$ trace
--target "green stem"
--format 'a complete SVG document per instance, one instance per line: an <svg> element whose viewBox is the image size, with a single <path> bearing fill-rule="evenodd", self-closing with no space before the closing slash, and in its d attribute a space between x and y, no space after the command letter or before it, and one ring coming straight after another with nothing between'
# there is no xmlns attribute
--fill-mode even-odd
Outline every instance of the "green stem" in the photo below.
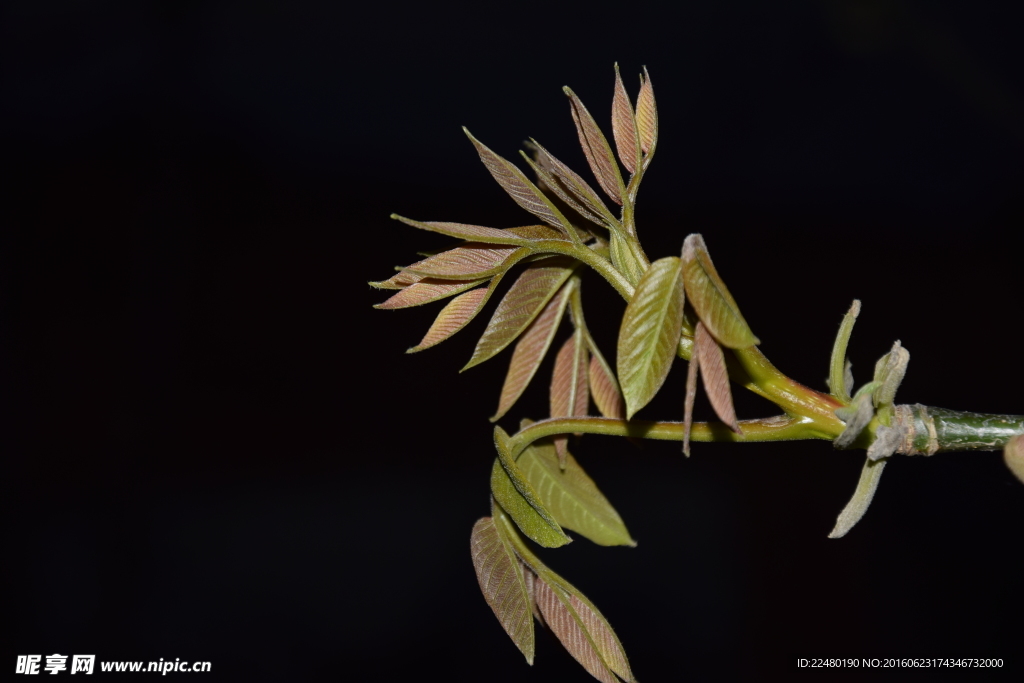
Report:
<svg viewBox="0 0 1024 683"><path fill-rule="evenodd" d="M570 433L581 433L675 441L683 441L684 426L682 422L665 422L594 417L574 417L570 418L553 418L534 423L511 437L509 445L512 457L517 458L532 442L545 437ZM776 416L774 417L739 421L742 434L737 434L724 424L716 422L697 422L692 425L691 440L699 442L759 442L816 439L831 440L833 436L820 430L812 419L803 417Z"/></svg>
<svg viewBox="0 0 1024 683"><path fill-rule="evenodd" d="M1024 416L964 412L915 404L896 406L895 425L902 429L904 438L898 452L910 455L931 455L937 452L960 451L982 451L999 450L1013 437L1024 432Z"/></svg>
<svg viewBox="0 0 1024 683"><path fill-rule="evenodd" d="M535 247L537 251L562 254L576 258L592 268L601 275L628 301L632 298L634 291L633 285L606 260L592 250L584 246L577 247L563 240L538 240Z"/></svg>

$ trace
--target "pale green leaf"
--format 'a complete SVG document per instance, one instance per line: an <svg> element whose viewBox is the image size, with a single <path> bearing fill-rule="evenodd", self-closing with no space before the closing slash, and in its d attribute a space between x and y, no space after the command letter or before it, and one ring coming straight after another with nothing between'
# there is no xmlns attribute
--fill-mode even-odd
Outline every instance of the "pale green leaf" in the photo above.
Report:
<svg viewBox="0 0 1024 683"><path fill-rule="evenodd" d="M559 547L571 541L564 533L531 484L525 477L511 456L508 444L509 437L501 428L495 426L495 443L499 456L492 467L491 488L494 498L528 537L543 547Z"/></svg>
<svg viewBox="0 0 1024 683"><path fill-rule="evenodd" d="M532 213L546 223L567 232L573 231L571 224L552 202L513 164L495 153L476 139L464 126L464 132L476 148L482 161L499 185L523 208Z"/></svg>
<svg viewBox="0 0 1024 683"><path fill-rule="evenodd" d="M473 562L481 591L502 626L526 658L527 662L532 665L534 658L533 597L527 584L523 565L516 555L509 541L502 533L503 527L496 526L492 518L486 517L477 521L473 528L471 536L471 550Z"/></svg>
<svg viewBox="0 0 1024 683"><path fill-rule="evenodd" d="M625 186L611 148L593 117L572 90L566 86L562 88L570 100L571 112L585 156L600 186L613 201L621 205L625 196Z"/></svg>
<svg viewBox="0 0 1024 683"><path fill-rule="evenodd" d="M641 78L641 87L637 102L636 113L637 126L641 148L645 155L644 168L648 165L652 156L657 143L658 133L658 120L656 104L650 78L645 66L644 74Z"/></svg>
<svg viewBox="0 0 1024 683"><path fill-rule="evenodd" d="M1003 451L1004 461L1006 465L1017 478L1024 484L1024 435L1017 435L1009 440L1005 446Z"/></svg>
<svg viewBox="0 0 1024 683"><path fill-rule="evenodd" d="M855 323L861 308L860 300L854 300L849 310L845 315L834 343L830 360L829 387L833 396L844 403L848 403L851 399L850 393L853 389L846 382L847 363L846 354L849 340Z"/></svg>
<svg viewBox="0 0 1024 683"><path fill-rule="evenodd" d="M557 522L563 527L577 532L597 544L605 546L621 545L636 546L621 518L615 510L571 454L567 454L564 471L561 467L551 439L544 439L533 444L525 450L518 460L517 465L544 501Z"/></svg>
<svg viewBox="0 0 1024 683"><path fill-rule="evenodd" d="M639 282L623 316L619 333L617 355L617 373L626 404L629 419L652 399L662 385L671 367L679 341L683 319L684 294L680 258L666 257L652 263Z"/></svg>
<svg viewBox="0 0 1024 683"><path fill-rule="evenodd" d="M489 359L513 342L541 312L549 301L570 276L577 262L566 257L552 257L529 265L518 278L498 305L476 347L472 357L463 371Z"/></svg>
<svg viewBox="0 0 1024 683"><path fill-rule="evenodd" d="M534 376L541 362L549 349L569 299L570 291L569 286L563 286L562 290L546 304L541 314L537 316L516 343L501 393L497 413L490 418L492 422L502 418L518 399Z"/></svg>
<svg viewBox="0 0 1024 683"><path fill-rule="evenodd" d="M620 74L618 64L615 64L615 85L612 109L612 124L613 136L620 161L632 175L639 166L641 159L641 152L634 112Z"/></svg>
<svg viewBox="0 0 1024 683"><path fill-rule="evenodd" d="M887 460L883 459L875 461L868 458L865 462L853 496L838 516L836 524L828 538L839 538L845 535L865 514L874 496Z"/></svg>
<svg viewBox="0 0 1024 683"><path fill-rule="evenodd" d="M422 280L399 291L388 299L373 307L380 309L397 309L417 306L429 303L458 294L481 284L485 280L457 281L450 281L431 279Z"/></svg>
<svg viewBox="0 0 1024 683"><path fill-rule="evenodd" d="M698 234L691 234L685 240L682 254L683 272L686 294L698 316L718 342L727 348L742 349L761 343L753 334L740 312L738 307L715 268L707 251L703 238Z"/></svg>

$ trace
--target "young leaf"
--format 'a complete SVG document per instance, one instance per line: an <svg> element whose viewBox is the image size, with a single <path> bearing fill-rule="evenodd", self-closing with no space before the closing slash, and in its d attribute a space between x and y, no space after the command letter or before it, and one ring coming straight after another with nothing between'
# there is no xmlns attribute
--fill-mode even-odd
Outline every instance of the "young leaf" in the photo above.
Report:
<svg viewBox="0 0 1024 683"><path fill-rule="evenodd" d="M647 157L644 161L644 168L646 168L657 142L658 132L658 121L655 100L650 78L645 66L644 74L641 78L641 87L637 102L636 113L637 127L642 151Z"/></svg>
<svg viewBox="0 0 1024 683"><path fill-rule="evenodd" d="M506 538L502 535L501 530L489 516L475 522L471 536L471 550L473 562L481 591L502 626L526 658L531 666L534 658L533 599L531 592L532 585L528 587L523 566ZM533 576L530 572L530 583L533 584Z"/></svg>
<svg viewBox="0 0 1024 683"><path fill-rule="evenodd" d="M850 393L851 389L846 382L847 363L846 354L849 340L855 323L860 311L861 305L860 300L854 300L849 310L845 315L834 343L830 362L829 387L832 395L844 403L848 403L851 398Z"/></svg>
<svg viewBox="0 0 1024 683"><path fill-rule="evenodd" d="M684 404L684 426L683 451L686 456L690 457L690 450L689 445L693 419L693 411L697 388L697 382L699 371L700 354L695 347L691 356L688 368Z"/></svg>
<svg viewBox="0 0 1024 683"><path fill-rule="evenodd" d="M686 294L698 316L718 342L727 348L743 349L760 343L743 318L736 303L713 265L701 235L695 233L688 236L684 242L682 254L683 272Z"/></svg>
<svg viewBox="0 0 1024 683"><path fill-rule="evenodd" d="M628 419L649 402L661 387L670 369L680 337L683 318L684 295L680 258L666 257L652 263L639 282L623 316L618 339L617 372L626 403Z"/></svg>
<svg viewBox="0 0 1024 683"><path fill-rule="evenodd" d="M545 170L550 171L565 189L575 197L586 211L582 211L571 202L563 197L571 206L594 223L607 225L611 229L621 229L618 221L597 194L584 179L555 157L536 141L531 139L537 151L538 166Z"/></svg>
<svg viewBox="0 0 1024 683"><path fill-rule="evenodd" d="M546 623L574 658L599 680L617 683L616 674L628 683L635 683L623 648L607 620L583 594L559 575L549 569L535 556L518 535L506 512L498 505L491 507L496 526L504 528L513 547L523 562L536 577L533 583L534 598Z"/></svg>
<svg viewBox="0 0 1024 683"><path fill-rule="evenodd" d="M457 296L444 307L439 313L423 338L417 346L408 349L406 353L414 353L436 345L452 336L472 320L483 307L501 276L494 279L489 287L474 289Z"/></svg>
<svg viewBox="0 0 1024 683"><path fill-rule="evenodd" d="M581 204L576 197L566 190L563 183L556 177L550 168L546 168L529 157L525 152L521 151L521 155L538 177L539 186L552 192L567 205L587 220L598 225L605 225L607 221L595 215L586 207Z"/></svg>
<svg viewBox="0 0 1024 683"><path fill-rule="evenodd" d="M620 74L618 64L615 64L615 88L612 109L612 122L613 138L615 142L619 158L632 175L640 165L641 153L634 112Z"/></svg>
<svg viewBox="0 0 1024 683"><path fill-rule="evenodd" d="M511 457L508 444L509 437L501 428L495 426L495 444L499 455L492 469L491 484L492 494L497 502L509 515L526 535L543 547L559 547L572 541L565 535L532 486L522 473L516 463Z"/></svg>
<svg viewBox="0 0 1024 683"><path fill-rule="evenodd" d="M408 266L406 270L414 274L442 279L459 280L477 280L487 278L507 269L532 252L529 248L523 247L490 246L474 243L468 243L462 246L445 251Z"/></svg>
<svg viewBox="0 0 1024 683"><path fill-rule="evenodd" d="M425 279L401 290L383 302L373 307L379 309L395 309L418 306L429 303L458 294L481 284L485 280L459 281L449 281L430 279Z"/></svg>
<svg viewBox="0 0 1024 683"><path fill-rule="evenodd" d="M636 285L644 271L638 262L627 241L630 238L619 232L612 232L610 236L609 250L612 263L616 270L623 274L630 283Z"/></svg>
<svg viewBox="0 0 1024 683"><path fill-rule="evenodd" d="M517 465L544 501L557 522L563 527L577 532L599 545L607 546L620 545L636 546L621 518L592 480L583 470L571 454L567 454L563 471L551 439L544 439L533 444L527 448L517 461Z"/></svg>
<svg viewBox="0 0 1024 683"><path fill-rule="evenodd" d="M594 346L590 346L592 353L589 371L589 383L591 395L595 404L602 415L606 417L620 419L625 416L625 404L616 379L610 367Z"/></svg>
<svg viewBox="0 0 1024 683"><path fill-rule="evenodd" d="M577 332L564 343L556 357L550 388L550 417L586 416L589 400L587 351L580 328L577 328ZM566 453L567 436L563 435L555 438L555 445L560 461L564 461Z"/></svg>
<svg viewBox="0 0 1024 683"><path fill-rule="evenodd" d="M1024 435L1017 435L1009 440L1005 446L1003 452L1005 464L1017 478L1024 484Z"/></svg>
<svg viewBox="0 0 1024 683"><path fill-rule="evenodd" d="M499 244L519 246L529 246L530 239L519 236L508 230L473 225L445 222L436 222L432 221L424 222L416 221L392 213L391 218L417 228L464 240L492 244ZM558 237L565 237L559 233Z"/></svg>
<svg viewBox="0 0 1024 683"><path fill-rule="evenodd" d="M896 393L905 375L910 356L908 351L902 347L900 341L897 340L889 353L884 356L876 363L874 380L882 384L874 391L873 400L880 420L886 427L890 425L894 409L893 405Z"/></svg>
<svg viewBox="0 0 1024 683"><path fill-rule="evenodd" d="M880 386L882 382L872 382L861 387L852 399L850 405L840 408L835 411L836 416L846 424L844 431L833 441L833 445L838 448L845 448L851 445L870 422L875 413L871 398L872 392Z"/></svg>
<svg viewBox="0 0 1024 683"><path fill-rule="evenodd" d="M425 278L426 276L416 274L399 267L396 274L384 281L372 281L368 283L373 287L380 289L385 289L396 290L405 288Z"/></svg>
<svg viewBox="0 0 1024 683"><path fill-rule="evenodd" d="M865 462L853 496L838 516L836 524L828 538L839 538L845 535L865 514L873 498L887 461L884 459L876 461L868 458Z"/></svg>
<svg viewBox="0 0 1024 683"><path fill-rule="evenodd" d="M498 305L487 327L477 344L472 357L463 371L487 360L502 350L519 336L540 312L571 274L577 262L567 257L551 257L530 265L519 277Z"/></svg>
<svg viewBox="0 0 1024 683"><path fill-rule="evenodd" d="M571 292L569 286L563 286L559 294L551 299L522 335L516 344L502 390L496 414L489 419L493 422L504 416L521 395L531 380L548 350L561 320Z"/></svg>
<svg viewBox="0 0 1024 683"><path fill-rule="evenodd" d="M596 122L573 91L567 87L562 88L570 100L571 111L582 148L589 164L599 184L609 197L618 204L622 205L625 195L625 187L611 148Z"/></svg>
<svg viewBox="0 0 1024 683"><path fill-rule="evenodd" d="M742 434L737 420L731 394L731 389L723 352L702 322L698 321L695 332L695 348L700 360L699 363L705 391L717 416L737 434Z"/></svg>
<svg viewBox="0 0 1024 683"><path fill-rule="evenodd" d="M572 227L569 222L554 205L515 165L496 154L476 139L464 126L465 133L476 148L481 159L493 177L510 196L523 208L532 213L546 223L572 234Z"/></svg>

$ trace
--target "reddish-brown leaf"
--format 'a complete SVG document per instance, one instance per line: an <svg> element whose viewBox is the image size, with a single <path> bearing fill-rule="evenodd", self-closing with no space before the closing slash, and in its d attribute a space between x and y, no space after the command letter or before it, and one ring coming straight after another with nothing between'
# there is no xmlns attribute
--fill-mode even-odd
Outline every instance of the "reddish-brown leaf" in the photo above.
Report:
<svg viewBox="0 0 1024 683"><path fill-rule="evenodd" d="M530 249L522 247L503 246L499 247L474 243L468 243L462 246L445 251L408 266L406 270L422 276L455 280L476 280L486 278L506 269L530 253Z"/></svg>
<svg viewBox="0 0 1024 683"><path fill-rule="evenodd" d="M543 193L513 164L495 153L472 136L464 126L464 131L476 148L481 159L493 177L510 196L523 208L532 213L543 221L557 228L567 231L571 230L570 223Z"/></svg>
<svg viewBox="0 0 1024 683"><path fill-rule="evenodd" d="M424 279L401 290L383 302L373 307L380 309L397 309L418 306L455 295L481 284L484 280L462 281L449 281L430 279Z"/></svg>
<svg viewBox="0 0 1024 683"><path fill-rule="evenodd" d="M521 395L534 376L550 345L566 307L571 288L564 285L559 294L551 299L522 335L516 344L502 390L496 414L490 418L492 422L504 416Z"/></svg>
<svg viewBox="0 0 1024 683"><path fill-rule="evenodd" d="M425 278L427 276L420 275L400 269L396 274L384 281L372 281L368 283L373 287L380 289L388 289L395 290L402 289Z"/></svg>
<svg viewBox="0 0 1024 683"><path fill-rule="evenodd" d="M482 308L500 277L499 275L490 287L474 289L457 296L442 309L421 341L418 345L407 350L407 353L414 353L431 347L449 338L461 329L473 319Z"/></svg>
<svg viewBox="0 0 1024 683"><path fill-rule="evenodd" d="M524 575L526 571L508 541L502 537L501 532L489 516L476 521L471 536L471 553L480 589L502 626L526 658L528 663L532 665L534 657L533 602Z"/></svg>
<svg viewBox="0 0 1024 683"><path fill-rule="evenodd" d="M684 454L688 457L690 456L690 450L689 445L693 419L693 411L696 394L699 369L699 356L695 348L690 358L688 368L684 404L684 427L683 450Z"/></svg>
<svg viewBox="0 0 1024 683"><path fill-rule="evenodd" d="M528 239L506 230L474 225L446 222L429 221L425 222L416 221L392 213L391 218L402 222L410 226L460 239L490 244L501 244L517 246L524 246L528 243Z"/></svg>
<svg viewBox="0 0 1024 683"><path fill-rule="evenodd" d="M633 680L621 646L605 620L578 597L563 590L559 586L550 584L539 578L534 585L534 596L545 622L569 653L595 678L605 683L619 683L616 673L628 682Z"/></svg>
<svg viewBox="0 0 1024 683"><path fill-rule="evenodd" d="M613 136L620 160L631 174L635 172L640 162L640 150L638 144L636 123L632 106L619 72L617 63L615 69L615 88L612 107L612 124Z"/></svg>
<svg viewBox="0 0 1024 683"><path fill-rule="evenodd" d="M536 161L522 153L527 163L536 174L541 185L585 219L599 225L606 225L608 221L594 214L589 208L579 201L576 195L568 191L566 185L554 172L549 162L538 150Z"/></svg>
<svg viewBox="0 0 1024 683"><path fill-rule="evenodd" d="M581 334L578 332L566 340L556 357L550 388L550 417L570 417L586 415L589 401L588 378L588 364L587 349ZM567 436L563 435L554 439L559 461L564 465L566 456Z"/></svg>
<svg viewBox="0 0 1024 683"><path fill-rule="evenodd" d="M712 406L719 418L737 434L742 433L738 423L731 395L731 389L723 352L721 348L702 322L698 322L695 331L695 353L699 358L700 368L704 387Z"/></svg>
<svg viewBox="0 0 1024 683"><path fill-rule="evenodd" d="M591 358L588 376L591 395L601 414L606 417L620 419L625 418L625 403L617 382L610 368L601 356L595 353Z"/></svg>
<svg viewBox="0 0 1024 683"><path fill-rule="evenodd" d="M498 305L487 327L477 344L472 357L463 370L470 368L492 357L517 338L543 309L547 303L571 274L576 262L568 257L552 257L532 264L522 273Z"/></svg>
<svg viewBox="0 0 1024 683"><path fill-rule="evenodd" d="M621 205L625 194L625 187L611 148L596 122L576 95L566 86L564 90L570 100L572 115L585 156L600 186L613 201Z"/></svg>
<svg viewBox="0 0 1024 683"><path fill-rule="evenodd" d="M637 102L636 113L636 119L641 148L644 154L649 154L656 146L658 134L658 120L655 100L650 78L645 66L644 74L641 78L641 87Z"/></svg>

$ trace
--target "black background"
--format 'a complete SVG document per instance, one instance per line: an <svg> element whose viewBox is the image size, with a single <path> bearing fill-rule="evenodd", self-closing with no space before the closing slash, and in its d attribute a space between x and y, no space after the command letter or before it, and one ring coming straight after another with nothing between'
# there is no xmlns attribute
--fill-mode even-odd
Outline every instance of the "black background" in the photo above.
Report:
<svg viewBox="0 0 1024 683"><path fill-rule="evenodd" d="M383 294L365 285L447 241L388 220L389 213L502 227L534 222L493 183L458 127L463 125L507 158L531 135L589 178L560 87L568 82L605 124L617 59L632 93L642 65L650 69L661 114L661 140L637 210L640 235L651 257L677 253L687 232L700 231L769 358L798 380L823 389L833 334L852 298L864 301L850 353L860 382L897 337L913 354L899 400L980 411L1019 413L1023 122L1020 19L1000 3L857 2L499 5L263 2L11 2L2 9L2 134L7 174L0 248L0 396L4 427L6 671L19 654L97 654L99 660L208 660L216 680L403 679L437 674L455 681L589 680L546 631L538 631L537 664L528 670L479 595L468 553L469 529L487 511L493 413L508 354L460 376L484 320L432 351L406 356L438 310L374 311ZM1019 668L1024 490L992 453L894 460L865 519L842 541L825 538L855 484L864 455L813 442L751 446L697 445L687 461L677 445L585 438L573 451L623 515L639 547L601 549L582 539L543 558L591 597L616 627L640 680L789 677L799 657L998 657ZM586 279L584 305L609 355L623 302L598 278ZM680 419L682 372L677 367L662 395L641 417ZM538 379L504 424L545 414L544 380ZM746 395L737 398L741 418L770 413L773 408Z"/></svg>

